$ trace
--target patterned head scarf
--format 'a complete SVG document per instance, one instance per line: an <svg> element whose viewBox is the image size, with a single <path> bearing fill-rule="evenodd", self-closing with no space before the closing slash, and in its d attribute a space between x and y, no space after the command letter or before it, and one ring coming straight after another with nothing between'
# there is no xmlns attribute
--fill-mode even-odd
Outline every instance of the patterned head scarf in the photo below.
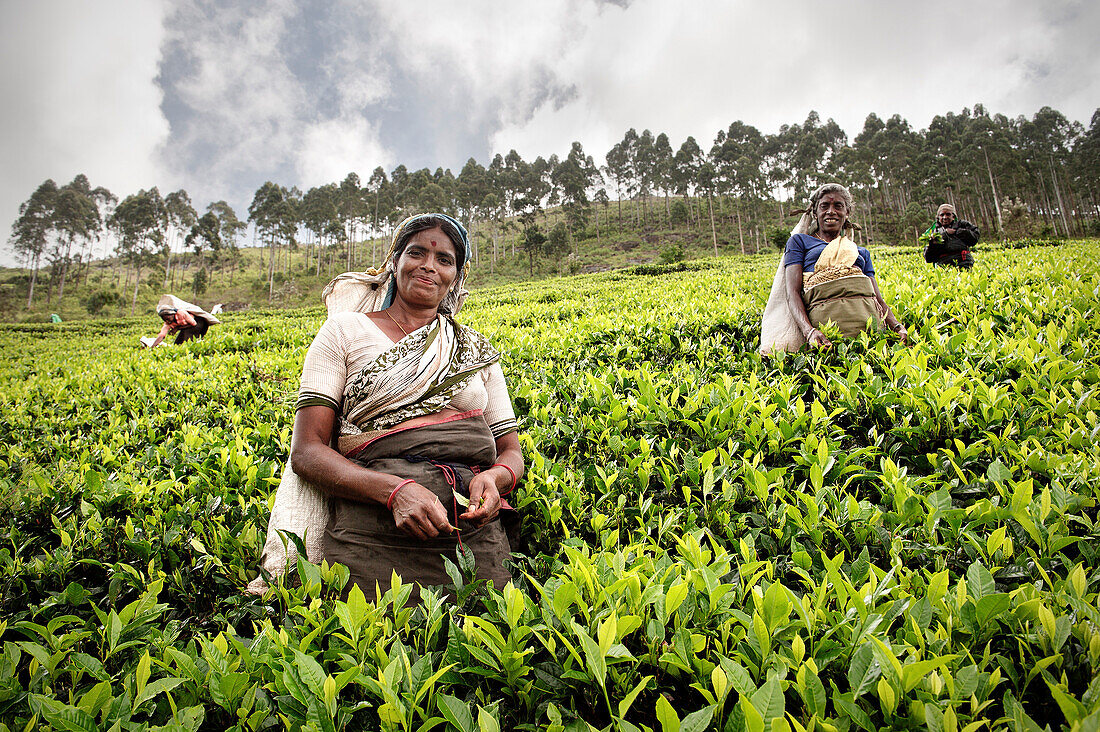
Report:
<svg viewBox="0 0 1100 732"><path fill-rule="evenodd" d="M467 232L460 222L446 214L438 213L427 213L410 216L403 220L395 229L386 258L395 265L409 239L417 232L436 227L440 227L449 237L458 251L458 259L463 260L461 269L465 269L471 258L471 253Z"/></svg>
<svg viewBox="0 0 1100 732"><path fill-rule="evenodd" d="M453 316L459 311L468 293L464 286L472 254L467 231L459 221L444 213L425 213L407 217L395 228L390 247L384 256L382 268L370 268L365 272L350 272L337 276L323 289L322 300L326 303L330 315L345 311L371 312L385 309L391 305L396 293L396 265L408 242L417 232L436 227L440 227L456 247L457 258L462 264L458 267L455 281L439 306L439 312Z"/></svg>

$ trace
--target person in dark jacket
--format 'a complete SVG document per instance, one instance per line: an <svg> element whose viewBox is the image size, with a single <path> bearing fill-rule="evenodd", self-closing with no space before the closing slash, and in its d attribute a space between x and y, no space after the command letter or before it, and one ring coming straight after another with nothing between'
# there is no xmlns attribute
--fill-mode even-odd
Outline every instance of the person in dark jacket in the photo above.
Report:
<svg viewBox="0 0 1100 732"><path fill-rule="evenodd" d="M980 234L978 227L966 221L958 219L953 205L944 203L937 210L936 224L930 230L932 236L925 248L924 255L926 261L937 266L950 265L965 269L973 268L974 260L970 250L977 244Z"/></svg>

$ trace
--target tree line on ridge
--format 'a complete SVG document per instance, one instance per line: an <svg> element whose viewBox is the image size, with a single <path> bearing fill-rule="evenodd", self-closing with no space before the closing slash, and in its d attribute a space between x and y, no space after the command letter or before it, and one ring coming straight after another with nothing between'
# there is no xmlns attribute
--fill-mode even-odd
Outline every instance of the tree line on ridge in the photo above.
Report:
<svg viewBox="0 0 1100 732"><path fill-rule="evenodd" d="M885 120L872 113L851 141L837 123L811 112L803 123L784 125L772 135L738 120L717 133L708 151L690 136L675 149L667 134L631 129L605 155L601 166L576 141L565 155L526 161L515 150L494 156L487 166L470 157L456 176L450 169L376 168L365 182L354 172L342 180L303 190L268 181L258 188L243 220L225 200L211 202L200 215L185 189L162 195L156 186L120 198L81 174L63 186L46 179L21 206L7 243L29 270L28 309L40 279L47 283L47 297L63 297L67 281L86 274L97 244L107 235L136 300L142 272L162 268L166 284L180 253L195 252L198 278L205 275L207 262L235 268L250 229L253 246L260 246L270 297L278 274L289 269L290 251L304 250L303 267L317 274L341 265L350 269L379 263L383 238L408 214L431 210L447 212L467 223L476 259L492 268L501 257L526 254L532 273L539 258L559 260L581 241L616 236L625 230L655 232L682 227L703 233L719 254L719 231L728 231L732 250L747 254L785 239L785 216L823 182L838 181L851 187L864 239L890 244L913 237L929 224L936 204L950 202L994 237L1100 235L1100 109L1087 127L1046 106L1029 118L991 114L980 105L934 117L927 129L917 130L897 114Z"/></svg>

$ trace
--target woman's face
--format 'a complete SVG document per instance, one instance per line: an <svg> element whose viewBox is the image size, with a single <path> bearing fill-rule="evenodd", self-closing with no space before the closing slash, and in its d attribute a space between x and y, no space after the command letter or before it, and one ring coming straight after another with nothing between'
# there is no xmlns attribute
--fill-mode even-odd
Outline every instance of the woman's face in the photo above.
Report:
<svg viewBox="0 0 1100 732"><path fill-rule="evenodd" d="M815 214L820 232L828 237L833 238L841 232L848 217L848 208L843 196L837 192L828 192L821 196L816 205Z"/></svg>
<svg viewBox="0 0 1100 732"><path fill-rule="evenodd" d="M457 276L458 270L456 247L440 226L418 232L411 237L398 260L396 268L396 295L409 305L437 308L451 288Z"/></svg>
<svg viewBox="0 0 1100 732"><path fill-rule="evenodd" d="M951 224L955 217L954 213L948 210L942 210L937 215L937 221L941 226L946 227Z"/></svg>

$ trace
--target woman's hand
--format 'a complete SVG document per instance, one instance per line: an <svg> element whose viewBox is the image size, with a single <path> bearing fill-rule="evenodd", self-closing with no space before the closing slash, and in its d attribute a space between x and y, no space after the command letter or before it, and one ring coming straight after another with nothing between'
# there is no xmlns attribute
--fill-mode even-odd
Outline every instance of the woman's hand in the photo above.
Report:
<svg viewBox="0 0 1100 732"><path fill-rule="evenodd" d="M480 526L495 518L501 507L502 499L494 478L488 470L474 476L469 485L470 495L470 501L466 511L458 517Z"/></svg>
<svg viewBox="0 0 1100 732"><path fill-rule="evenodd" d="M831 348L832 344L830 340L818 329L812 329L806 336L807 343L816 348L823 349L823 350Z"/></svg>
<svg viewBox="0 0 1100 732"><path fill-rule="evenodd" d="M803 267L798 264L793 264L785 267L785 281L788 307L797 327L801 330L808 344L819 349L828 349L833 345L821 331L812 327L802 297Z"/></svg>
<svg viewBox="0 0 1100 732"><path fill-rule="evenodd" d="M454 530L449 522L446 510L433 492L416 482L404 484L393 498L393 513L396 527L409 536L422 540L435 538L443 534L449 534Z"/></svg>

